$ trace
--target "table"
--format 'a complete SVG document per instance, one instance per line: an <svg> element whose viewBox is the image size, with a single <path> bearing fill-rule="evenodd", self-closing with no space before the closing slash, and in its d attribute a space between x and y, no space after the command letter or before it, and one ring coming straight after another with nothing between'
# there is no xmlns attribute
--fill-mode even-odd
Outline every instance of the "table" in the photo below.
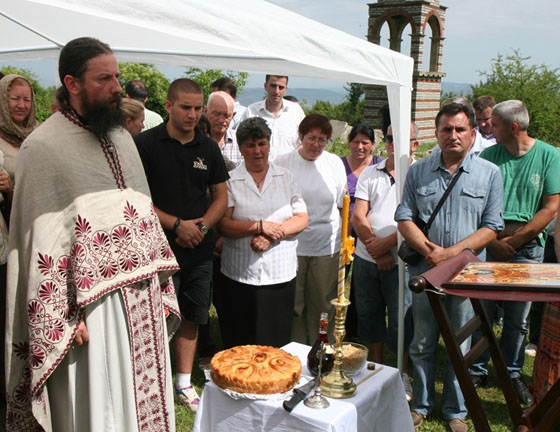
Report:
<svg viewBox="0 0 560 432"><path fill-rule="evenodd" d="M200 403L195 419L193 432L272 431L298 431L313 432L317 431L348 432L362 431L405 432L414 430L401 378L397 369L385 366L382 370L358 386L356 393L351 399L329 399L330 408L319 410L306 407L302 402L290 413L284 410L281 401L261 401L233 400L212 382L207 383L202 394ZM293 342L282 348L287 352L298 356L302 362L302 375L310 376L306 366L306 357L311 347ZM356 382L370 372L366 368L352 379Z"/></svg>
<svg viewBox="0 0 560 432"><path fill-rule="evenodd" d="M455 372L476 431L491 431L479 397L468 373L468 368L487 348L490 353L509 413L516 431L548 432L560 419L560 380L553 386L539 403L523 411L515 392L491 325L480 299L531 301L560 301L560 264L483 263L469 250L464 250L460 254L416 277L410 279L409 286L415 292L425 291L439 326L450 360ZM440 300L442 294L450 294L465 297L469 297L474 311L474 317L461 328L454 331ZM458 346L480 328L482 337L464 356Z"/></svg>

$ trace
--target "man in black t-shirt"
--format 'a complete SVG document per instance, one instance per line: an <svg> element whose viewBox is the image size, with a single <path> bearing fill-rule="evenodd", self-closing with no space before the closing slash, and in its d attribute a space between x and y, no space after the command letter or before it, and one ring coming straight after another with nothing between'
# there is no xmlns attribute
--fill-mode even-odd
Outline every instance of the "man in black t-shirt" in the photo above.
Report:
<svg viewBox="0 0 560 432"><path fill-rule="evenodd" d="M227 203L226 181L229 177L220 149L214 141L200 132L196 126L202 114L203 94L199 85L190 79L177 79L169 87L166 107L169 117L168 121L138 135L135 139L145 170L156 211L181 268L174 279L183 321L175 338L176 372L176 391L178 399L195 412L199 402L198 396L190 382L199 325L208 323L208 311L211 299L212 262L213 241L208 231L223 217ZM206 195L208 188L213 199L209 202Z"/></svg>

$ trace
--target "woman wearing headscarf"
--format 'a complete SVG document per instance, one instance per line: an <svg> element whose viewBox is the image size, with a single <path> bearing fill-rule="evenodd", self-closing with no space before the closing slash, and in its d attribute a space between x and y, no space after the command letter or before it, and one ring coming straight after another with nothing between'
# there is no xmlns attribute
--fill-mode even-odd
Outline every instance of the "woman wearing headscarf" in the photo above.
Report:
<svg viewBox="0 0 560 432"><path fill-rule="evenodd" d="M2 301L0 305L0 346L4 347L5 326L6 265L8 252L8 227L11 204L11 196L13 191L16 160L21 144L37 125L36 116L36 104L34 94L30 82L24 77L14 74L10 74L3 77L0 81L0 208L1 212L0 219L0 297ZM0 395L4 397L4 374L2 373L0 379ZM4 371L4 356L0 354L0 370Z"/></svg>
<svg viewBox="0 0 560 432"><path fill-rule="evenodd" d="M25 77L13 74L9 74L0 80L0 150L4 155L4 160L3 169L10 177L9 181L5 175L0 175L0 182L5 182L0 185L0 191L4 194L11 191L13 187L13 177L15 169L15 161L21 145L24 140L37 126L36 115L36 103L31 84Z"/></svg>

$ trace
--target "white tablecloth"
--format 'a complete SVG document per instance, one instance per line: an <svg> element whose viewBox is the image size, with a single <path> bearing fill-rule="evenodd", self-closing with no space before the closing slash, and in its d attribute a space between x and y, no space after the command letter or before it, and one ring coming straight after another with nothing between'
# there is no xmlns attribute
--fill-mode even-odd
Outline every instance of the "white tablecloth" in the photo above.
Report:
<svg viewBox="0 0 560 432"><path fill-rule="evenodd" d="M399 432L414 431L408 406L401 379L398 370L385 365L382 370L358 386L356 393L351 399L335 399L329 398L330 408L320 410L308 408L301 402L290 414L282 408L282 402L262 401L234 400L228 396L212 382L207 382L201 397L201 402L195 418L194 432L211 432L296 431L308 432L319 431L364 431ZM302 362L302 374L309 375L306 366L306 357L310 347L293 342L282 348L287 352L298 356ZM365 370L353 378L355 382L372 371Z"/></svg>

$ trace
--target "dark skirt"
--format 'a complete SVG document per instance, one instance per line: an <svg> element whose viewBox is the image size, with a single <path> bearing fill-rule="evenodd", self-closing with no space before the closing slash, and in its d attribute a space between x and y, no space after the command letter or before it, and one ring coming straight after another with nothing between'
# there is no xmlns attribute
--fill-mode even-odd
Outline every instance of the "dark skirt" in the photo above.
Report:
<svg viewBox="0 0 560 432"><path fill-rule="evenodd" d="M291 332L295 294L296 278L280 284L256 286L237 282L221 274L221 282L215 285L214 302L218 316L224 349L235 346L252 344L279 347L288 344L291 340Z"/></svg>

